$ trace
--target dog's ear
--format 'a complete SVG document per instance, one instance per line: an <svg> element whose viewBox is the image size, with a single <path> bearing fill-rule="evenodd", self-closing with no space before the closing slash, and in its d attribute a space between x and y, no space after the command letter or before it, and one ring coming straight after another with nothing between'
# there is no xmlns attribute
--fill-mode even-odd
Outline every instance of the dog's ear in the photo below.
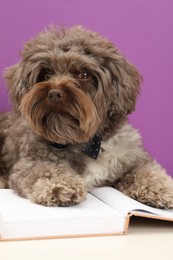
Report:
<svg viewBox="0 0 173 260"><path fill-rule="evenodd" d="M5 69L4 76L7 81L8 89L9 93L13 106L14 111L17 112L18 112L18 107L20 103L21 96L21 92L20 88L22 76L22 65L21 67L19 62L18 64L12 66Z"/></svg>
<svg viewBox="0 0 173 260"><path fill-rule="evenodd" d="M142 76L139 74L134 65L133 65L126 59L116 50L115 49L115 53L112 53L109 57L106 62L107 69L110 71L112 79L112 84L116 89L116 97L114 97L115 104L115 108L117 111L119 115L126 115L131 113L135 109L136 99L140 91L140 84L142 80Z"/></svg>

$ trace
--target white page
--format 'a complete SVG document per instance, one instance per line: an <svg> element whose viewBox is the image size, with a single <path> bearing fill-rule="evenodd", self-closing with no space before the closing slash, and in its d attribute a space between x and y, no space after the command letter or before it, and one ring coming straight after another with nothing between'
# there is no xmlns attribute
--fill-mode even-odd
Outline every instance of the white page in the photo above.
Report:
<svg viewBox="0 0 173 260"><path fill-rule="evenodd" d="M27 199L22 198L15 194L12 190L6 189L0 189L0 211L1 215L6 222L13 221L17 221L36 220L52 219L63 218L61 219L69 218L69 213L71 218L80 218L85 217L88 215L92 215L92 217L97 217L99 211L101 216L106 216L112 213L114 211L108 207L107 212L102 210L105 205L99 201L95 197L90 194L88 194L87 198L88 199L77 205L75 205L68 207L48 207L32 203L32 202Z"/></svg>
<svg viewBox="0 0 173 260"><path fill-rule="evenodd" d="M145 205L135 200L130 198L119 191L113 188L109 187L101 187L99 188L95 188L92 192L92 194L99 198L99 199L103 201L107 204L116 209L121 213L124 215L126 215L130 212L135 211L139 211L141 214L143 210L144 211L148 213L155 214L161 216L162 216L165 218L172 218L173 220L173 211L171 208L170 210L158 209Z"/></svg>
<svg viewBox="0 0 173 260"><path fill-rule="evenodd" d="M87 199L80 204L68 207L47 207L35 204L26 199L17 196L12 190L6 189L0 189L0 212L1 222L0 229L2 236L9 237L25 237L36 236L59 235L81 234L110 233L118 232L121 233L124 231L125 220L119 212L97 199L94 195L88 194Z"/></svg>

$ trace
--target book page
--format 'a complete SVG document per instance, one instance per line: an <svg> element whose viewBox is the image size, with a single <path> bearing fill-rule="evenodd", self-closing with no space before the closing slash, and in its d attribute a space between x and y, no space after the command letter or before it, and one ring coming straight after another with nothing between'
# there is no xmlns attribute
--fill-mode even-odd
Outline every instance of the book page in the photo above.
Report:
<svg viewBox="0 0 173 260"><path fill-rule="evenodd" d="M88 199L77 205L66 207L48 207L35 204L26 199L20 197L11 190L7 189L0 189L0 233L2 237L12 238L16 237L51 236L65 236L79 234L93 234L124 233L125 218L116 210L99 200L91 194L88 194L87 198Z"/></svg>
<svg viewBox="0 0 173 260"><path fill-rule="evenodd" d="M101 187L99 188L95 188L92 192L93 196L94 195L102 201L109 205L113 208L118 210L118 211L124 215L126 215L131 212L131 213L136 212L140 213L140 215L145 215L146 213L153 214L160 216L166 219L172 219L173 221L173 211L172 209L168 210L154 208L143 204L125 195L119 191L111 187Z"/></svg>

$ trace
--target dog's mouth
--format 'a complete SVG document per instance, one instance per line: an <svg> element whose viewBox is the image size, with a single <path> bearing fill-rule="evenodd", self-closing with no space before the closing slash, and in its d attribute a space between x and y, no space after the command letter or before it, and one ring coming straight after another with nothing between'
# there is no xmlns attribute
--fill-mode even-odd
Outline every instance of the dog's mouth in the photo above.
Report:
<svg viewBox="0 0 173 260"><path fill-rule="evenodd" d="M64 144L77 142L78 141L74 141L74 137L78 135L78 138L82 136L84 132L80 127L80 120L69 114L60 112L60 113L52 111L49 111L51 112L45 114L41 119L39 125L38 123L37 127L35 123L34 128L32 124L31 123L32 128L36 131L35 132L39 134L49 141L56 142Z"/></svg>
<svg viewBox="0 0 173 260"><path fill-rule="evenodd" d="M50 141L64 144L69 143L81 143L88 142L92 136L96 133L100 123L100 119L96 110L96 108L90 96L86 94L81 90L71 84L63 86L59 86L53 87L49 84L43 83L39 83L34 86L23 98L21 103L20 110L22 115L28 122L34 131L46 139Z"/></svg>

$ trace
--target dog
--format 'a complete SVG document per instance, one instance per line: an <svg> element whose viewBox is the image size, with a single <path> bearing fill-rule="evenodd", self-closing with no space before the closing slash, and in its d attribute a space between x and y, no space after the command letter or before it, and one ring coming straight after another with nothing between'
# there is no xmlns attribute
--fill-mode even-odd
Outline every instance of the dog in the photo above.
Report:
<svg viewBox="0 0 173 260"><path fill-rule="evenodd" d="M17 194L36 203L48 206L67 206L79 203L86 199L87 192L91 191L94 187L105 186L110 186L115 188L134 199L153 207L162 208L173 208L173 181L164 168L151 157L145 149L139 132L128 124L128 115L135 110L135 105L137 97L140 92L140 85L142 78L135 66L131 64L111 42L97 33L79 26L68 28L59 28L55 26L46 29L25 43L21 56L21 61L17 64L6 69L5 75L14 112L1 113L0 118L0 188L12 188Z"/></svg>

